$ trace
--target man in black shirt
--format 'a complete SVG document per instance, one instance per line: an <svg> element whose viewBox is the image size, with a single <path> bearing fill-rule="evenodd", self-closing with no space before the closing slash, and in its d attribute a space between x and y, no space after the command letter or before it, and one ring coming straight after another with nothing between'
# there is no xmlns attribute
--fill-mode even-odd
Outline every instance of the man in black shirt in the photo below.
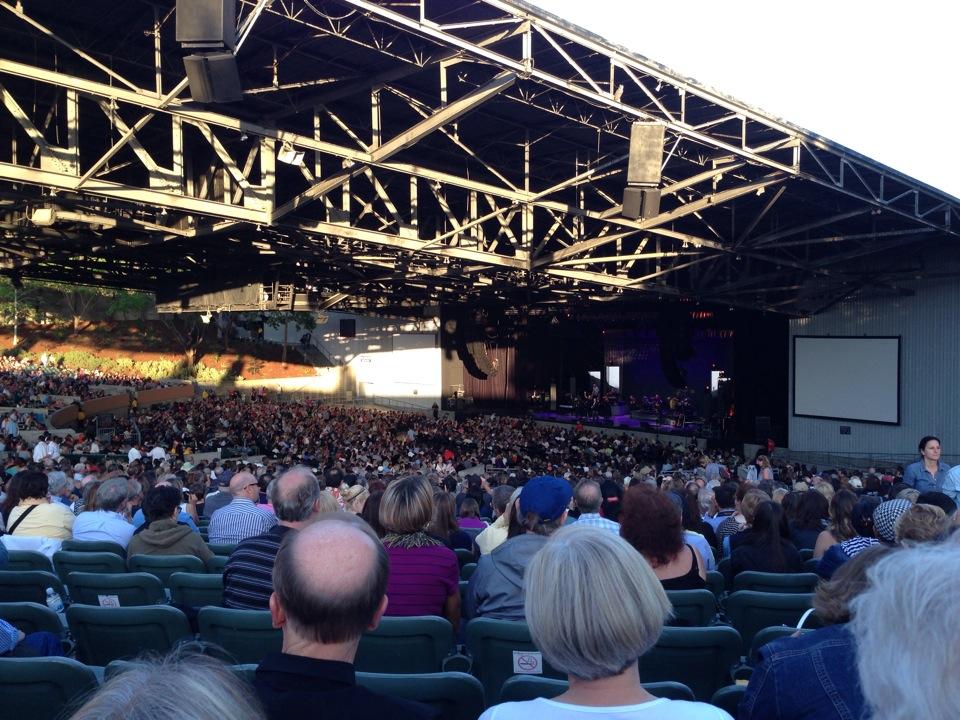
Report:
<svg viewBox="0 0 960 720"><path fill-rule="evenodd" d="M389 565L387 554L379 540L363 521L349 513L328 513L316 522L285 537L276 558L273 575L274 591L269 603L274 626L283 629L282 653L268 653L256 671L254 686L269 720L309 717L318 720L436 720L440 713L418 703L378 694L356 684L353 664L362 632L376 627L388 604L385 594Z"/></svg>

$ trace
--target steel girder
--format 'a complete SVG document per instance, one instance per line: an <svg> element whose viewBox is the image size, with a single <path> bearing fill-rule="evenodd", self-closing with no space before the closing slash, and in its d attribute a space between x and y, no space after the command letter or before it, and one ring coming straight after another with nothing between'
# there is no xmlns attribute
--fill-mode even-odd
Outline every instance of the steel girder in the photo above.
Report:
<svg viewBox="0 0 960 720"><path fill-rule="evenodd" d="M128 287L199 289L278 279L352 307L410 307L445 300L510 302L532 310L648 295L688 298L794 314L817 311L825 297L846 296L867 284L900 293L904 257L956 238L959 201L848 150L716 93L522 3L497 0L403 3L337 0L322 2L241 0L239 65L247 90L240 104L203 106L190 100L172 29L174 2L130 3L112 27L102 0L70 6L40 1L25 9L0 0L5 45L0 54L0 271ZM661 212L639 221L621 215L629 129L636 119L665 125Z"/></svg>

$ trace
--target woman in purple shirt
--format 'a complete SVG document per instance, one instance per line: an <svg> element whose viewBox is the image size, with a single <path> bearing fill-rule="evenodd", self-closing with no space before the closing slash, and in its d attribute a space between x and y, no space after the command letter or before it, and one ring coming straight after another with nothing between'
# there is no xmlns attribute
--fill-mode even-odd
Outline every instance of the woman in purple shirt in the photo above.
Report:
<svg viewBox="0 0 960 720"><path fill-rule="evenodd" d="M460 619L459 567L455 553L445 545L443 541L427 534L426 529L431 520L433 512L433 491L428 481L417 475L393 481L386 489L380 506L379 519L386 532L382 540L391 562L387 588L388 606L385 615L400 616L438 615L448 618L457 633Z"/></svg>

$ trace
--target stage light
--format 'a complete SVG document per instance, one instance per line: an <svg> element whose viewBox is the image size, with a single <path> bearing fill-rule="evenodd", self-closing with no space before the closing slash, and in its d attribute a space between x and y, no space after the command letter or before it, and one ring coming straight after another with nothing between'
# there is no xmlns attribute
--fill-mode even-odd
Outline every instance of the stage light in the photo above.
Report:
<svg viewBox="0 0 960 720"><path fill-rule="evenodd" d="M302 164L304 157L304 152L295 150L289 142L284 142L279 153L277 155L277 160L286 164L297 166Z"/></svg>

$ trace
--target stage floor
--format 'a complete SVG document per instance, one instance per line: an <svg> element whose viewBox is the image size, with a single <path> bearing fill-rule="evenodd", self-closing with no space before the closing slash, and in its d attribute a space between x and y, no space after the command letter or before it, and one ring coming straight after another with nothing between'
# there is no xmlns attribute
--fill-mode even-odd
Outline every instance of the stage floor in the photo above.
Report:
<svg viewBox="0 0 960 720"><path fill-rule="evenodd" d="M531 414L536 420L569 424L576 424L580 422L586 427L600 427L607 428L614 427L650 433L688 436L699 434L702 424L689 422L681 426L677 426L667 423L659 423L655 420L634 418L629 415L618 415L607 418L601 417L585 418L572 413L538 411Z"/></svg>

